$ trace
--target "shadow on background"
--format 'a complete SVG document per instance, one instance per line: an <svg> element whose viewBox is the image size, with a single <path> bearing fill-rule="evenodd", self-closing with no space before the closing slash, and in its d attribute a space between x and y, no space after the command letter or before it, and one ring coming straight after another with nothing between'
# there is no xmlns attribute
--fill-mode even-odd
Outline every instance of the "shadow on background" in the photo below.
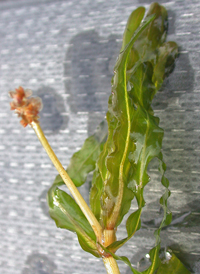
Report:
<svg viewBox="0 0 200 274"><path fill-rule="evenodd" d="M26 262L25 263L26 266L25 267L22 272L22 274L54 274L57 268L55 264L55 263L48 259L48 257L44 255L37 253L33 253L35 254L32 254L28 257Z"/></svg>
<svg viewBox="0 0 200 274"><path fill-rule="evenodd" d="M111 81L113 74L114 65L120 48L120 44L117 39L117 35L110 35L108 38L100 37L96 31L92 30L90 31L82 32L72 38L70 42L71 46L66 54L64 69L65 85L66 94L70 94L68 102L72 113L83 112L88 112L88 133L89 135L94 131L96 127L103 119L107 110L107 104L111 89Z"/></svg>
<svg viewBox="0 0 200 274"><path fill-rule="evenodd" d="M42 100L43 104L43 108L41 112L40 113L40 119L41 127L42 127L44 131L50 131L50 132L55 134L56 133L61 129L63 129L67 127L69 118L67 117L69 116L64 116L61 114L65 112L65 106L62 98L53 88L46 86L42 86L42 87L38 89L37 94Z"/></svg>

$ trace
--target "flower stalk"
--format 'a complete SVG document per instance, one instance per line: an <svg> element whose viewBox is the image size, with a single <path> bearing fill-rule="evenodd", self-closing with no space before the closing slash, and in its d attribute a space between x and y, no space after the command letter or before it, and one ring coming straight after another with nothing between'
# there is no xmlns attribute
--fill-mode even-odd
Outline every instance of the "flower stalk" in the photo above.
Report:
<svg viewBox="0 0 200 274"><path fill-rule="evenodd" d="M91 226L96 236L97 242L106 247L115 240L115 232L112 237L108 237L108 234L111 234L103 230L100 224L91 210L76 187L57 157L54 152L47 140L41 127L39 123L39 112L42 108L42 102L39 97L29 98L32 94L32 91L28 89L25 90L21 87L20 87L14 91L10 91L9 94L12 99L14 100L10 103L11 109L15 111L21 119L20 123L25 127L29 124L32 127L45 150L64 182L70 191L73 197L87 219ZM116 260L110 255L105 253L99 250L100 255L102 252L102 256L105 267L108 274L120 274L118 266Z"/></svg>
<svg viewBox="0 0 200 274"><path fill-rule="evenodd" d="M94 231L98 242L101 242L102 234L102 228L101 226L94 215L89 207L76 187L65 170L55 154L53 150L49 144L39 124L40 123L32 122L30 125L34 130L37 136L45 150L55 167L70 191L72 195L84 214Z"/></svg>
<svg viewBox="0 0 200 274"><path fill-rule="evenodd" d="M49 144L39 124L39 123L32 122L30 125L34 130L37 136L49 157L60 175L77 203L81 209L94 231L98 242L102 243L102 241L104 241L104 245L108 247L109 243L113 242L116 236L108 237L110 234L106 233L106 231L102 231L102 228L91 210L72 181L60 162ZM120 274L120 273L116 260L110 255L107 257L103 257L104 266L105 266L107 273L108 274ZM113 232L114 234L114 231L110 231Z"/></svg>

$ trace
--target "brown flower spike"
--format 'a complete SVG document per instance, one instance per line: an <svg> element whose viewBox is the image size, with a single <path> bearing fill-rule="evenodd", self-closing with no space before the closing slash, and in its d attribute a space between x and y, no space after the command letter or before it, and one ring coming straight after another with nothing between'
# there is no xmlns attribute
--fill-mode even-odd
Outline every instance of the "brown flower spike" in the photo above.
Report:
<svg viewBox="0 0 200 274"><path fill-rule="evenodd" d="M9 92L10 97L14 99L13 100L10 104L11 108L11 110L15 110L15 111L21 119L20 123L25 127L33 122L39 123L38 122L39 117L38 114L39 112L42 108L42 102L41 98L37 97L33 98L27 98L32 95L32 91L29 89L24 89L24 88L20 86L19 88Z"/></svg>

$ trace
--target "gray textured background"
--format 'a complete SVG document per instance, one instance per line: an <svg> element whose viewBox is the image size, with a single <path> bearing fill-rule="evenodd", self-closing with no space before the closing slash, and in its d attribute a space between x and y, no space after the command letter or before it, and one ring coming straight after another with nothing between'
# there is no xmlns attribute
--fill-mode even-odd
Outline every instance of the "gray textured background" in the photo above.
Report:
<svg viewBox="0 0 200 274"><path fill-rule="evenodd" d="M49 217L45 199L47 190L57 174L33 132L30 128L22 128L17 118L9 109L8 91L20 85L33 90L35 95L42 97L44 106L41 116L41 124L44 129L48 139L64 166L68 163L71 156L82 144L84 140L95 128L106 112L113 66L120 46L123 31L128 17L132 10L142 4L147 8L152 1L144 0L77 0L71 1L29 0L0 1L0 125L0 186L0 274L62 274L105 273L104 267L101 261L82 251L74 234L57 228ZM173 73L165 82L161 92L157 94L154 103L155 114L161 118L161 125L165 130L163 145L163 151L168 168L167 175L170 181L171 197L169 201L170 208L173 212L173 223L162 232L163 246L169 245L194 273L200 273L200 205L199 201L200 193L199 174L200 148L200 0L175 1L158 1L169 10L169 33L168 40L175 40L180 45L180 55ZM158 202L162 189L159 185L159 175L154 161L149 170L152 180L146 191L147 206L143 214L143 227L135 236L118 254L128 255L134 266L154 244L153 232L160 217L160 210ZM80 189L87 200L88 194L88 185ZM121 273L130 273L126 266L120 263ZM118 230L118 237L125 237L125 227Z"/></svg>

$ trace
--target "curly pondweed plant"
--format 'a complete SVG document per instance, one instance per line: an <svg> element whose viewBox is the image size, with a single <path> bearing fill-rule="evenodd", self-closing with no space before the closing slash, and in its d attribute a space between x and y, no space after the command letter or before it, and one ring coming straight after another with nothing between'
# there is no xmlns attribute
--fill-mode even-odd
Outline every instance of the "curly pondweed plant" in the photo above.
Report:
<svg viewBox="0 0 200 274"><path fill-rule="evenodd" d="M168 24L166 8L154 2L145 16L145 7L140 7L131 13L124 33L122 47L114 71L111 94L108 102L107 123L103 121L94 135L87 138L82 148L72 156L70 163L66 171L57 158L46 139L38 121L38 113L42 106L40 99L36 98L28 98L31 94L30 90L25 90L21 87L14 92L10 92L10 96L15 100L11 103L11 108L15 110L22 119L21 123L25 127L28 123L34 130L59 173L48 193L48 202L50 215L55 221L58 227L67 229L76 233L81 247L86 251L97 257L102 257L108 273L120 273L116 260L121 260L130 266L133 273L137 274L142 273L146 274L161 273L177 273L179 261L172 254L166 263L162 263L159 257L160 243L160 232L162 227L171 223L171 213L167 207L167 200L170 194L168 189L169 183L164 174L166 169L161 150L163 135L163 131L159 126L159 119L155 117L151 104L154 96L161 86L165 77L173 70L175 60L178 53L178 45L174 42L166 42L167 28ZM156 243L150 252L151 265L145 271L140 272L132 267L128 258L116 255L116 251L122 246L140 229L142 208L145 206L144 193L145 186L151 181L146 169L153 158L157 158L160 162L159 169L161 173L161 183L166 189L160 200L160 204L163 209L163 219L155 233ZM90 193L90 208L80 194L77 188L85 183L88 175L93 172L92 186ZM126 213L129 214L126 223L127 237L123 239L117 239L116 231ZM138 208L134 213L129 213L131 202L135 197ZM67 185L73 197L59 188L63 183ZM168 267L172 261L175 271L171 272ZM182 265L181 273L189 273Z"/></svg>

